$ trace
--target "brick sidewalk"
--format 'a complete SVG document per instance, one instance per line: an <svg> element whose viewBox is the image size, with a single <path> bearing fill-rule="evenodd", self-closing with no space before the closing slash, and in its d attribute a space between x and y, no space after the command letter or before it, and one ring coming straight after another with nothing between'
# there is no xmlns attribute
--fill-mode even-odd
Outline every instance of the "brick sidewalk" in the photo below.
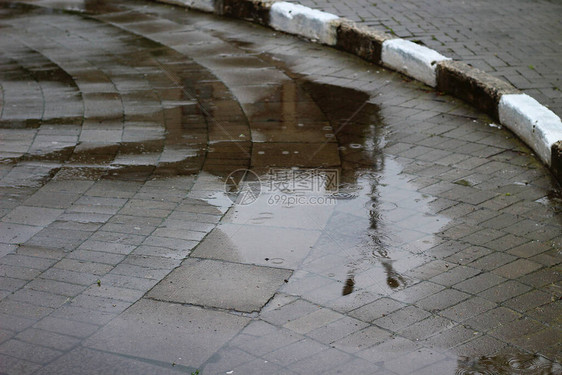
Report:
<svg viewBox="0 0 562 375"><path fill-rule="evenodd" d="M445 0L382 0L378 1L354 0L298 0L300 4L332 13L373 27L412 41L417 41L454 59L459 59L473 66L509 82L551 109L558 115L562 116L562 23L562 2L543 0L529 2L524 0L508 1L496 1L476 0L468 2Z"/></svg>
<svg viewBox="0 0 562 375"><path fill-rule="evenodd" d="M0 106L0 252L0 374L132 374L267 374L288 375L375 374L539 373L560 373L562 207L558 183L514 135L468 105L350 55L251 24L143 1L86 2L83 9L73 0L31 0L25 4L0 0ZM340 170L339 192L317 189L299 196L332 199L288 205L281 197L295 198L308 184L287 185L283 173L298 165L304 173ZM262 175L271 167L276 171L252 204L229 200L225 192L225 174L245 168Z"/></svg>

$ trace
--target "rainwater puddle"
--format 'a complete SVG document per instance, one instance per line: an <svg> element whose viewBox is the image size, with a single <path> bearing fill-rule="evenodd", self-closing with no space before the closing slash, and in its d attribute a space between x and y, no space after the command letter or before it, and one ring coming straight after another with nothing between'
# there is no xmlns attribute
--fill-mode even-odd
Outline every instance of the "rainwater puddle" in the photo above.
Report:
<svg viewBox="0 0 562 375"><path fill-rule="evenodd" d="M242 179L226 188L239 199L216 230L222 236L230 234L232 257L241 261L264 265L294 268L341 283L341 296L367 290L377 293L387 294L405 287L409 282L404 272L426 261L423 250L432 246L432 235L449 220L433 215L428 207L429 199L423 196L400 175L401 166L392 159L386 160L381 150L385 142L385 130L377 106L368 102L369 95L351 89L325 84L298 80L291 84L284 82L276 88L272 86L264 97L278 97L281 105L272 105L266 116L279 119L266 130L285 142L271 141L262 145L259 153L254 152L268 136L260 129L252 158L251 180L246 183ZM281 248L295 232L308 240L289 246L291 250ZM241 231L258 231L267 229L272 232L265 238L242 236ZM302 103L291 101L284 105L283 98L297 98L296 92L306 105L304 113L299 109ZM226 258L207 249L205 241L197 253L199 257L208 250L208 256ZM289 260L275 265L273 259L281 257L278 253L290 255ZM325 141L322 132L333 134L335 140ZM297 142L304 129L311 129L306 137ZM300 148L298 156L287 150ZM316 131L313 124L324 124ZM262 256L257 255L255 247L259 248ZM250 128L255 127L250 115ZM240 231L231 230L235 225ZM256 179L260 182L257 190Z"/></svg>
<svg viewBox="0 0 562 375"><path fill-rule="evenodd" d="M526 375L543 375L558 374L562 373L562 367L559 363L554 363L540 356L530 354L521 353L513 355L483 356L479 357L460 357L458 360L458 367L456 373L458 375L480 374L485 375L503 374Z"/></svg>

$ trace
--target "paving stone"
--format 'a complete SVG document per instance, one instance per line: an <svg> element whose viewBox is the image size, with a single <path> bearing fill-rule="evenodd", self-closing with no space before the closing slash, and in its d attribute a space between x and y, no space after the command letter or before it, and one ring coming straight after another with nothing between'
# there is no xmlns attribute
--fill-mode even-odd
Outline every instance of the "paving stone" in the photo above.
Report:
<svg viewBox="0 0 562 375"><path fill-rule="evenodd" d="M370 326L334 342L332 345L340 350L350 353L353 353L367 348L376 344L384 341L391 337L390 333L375 326Z"/></svg>
<svg viewBox="0 0 562 375"><path fill-rule="evenodd" d="M299 299L283 305L279 308L268 309L264 309L261 315L262 319L270 323L282 326L292 321L310 314L319 310L318 306L306 301Z"/></svg>
<svg viewBox="0 0 562 375"><path fill-rule="evenodd" d="M284 327L301 334L305 334L309 332L331 324L332 323L344 317L340 314L327 309L321 309L317 310L310 314L291 321L284 325Z"/></svg>
<svg viewBox="0 0 562 375"><path fill-rule="evenodd" d="M490 310L471 319L464 323L467 326L469 326L476 330L481 331L486 331L491 330L499 326L512 321L516 319L520 318L521 315L514 311L502 306L491 310Z"/></svg>
<svg viewBox="0 0 562 375"><path fill-rule="evenodd" d="M507 345L502 341L490 336L485 335L483 336L478 336L473 340L467 342L456 347L451 349L452 351L460 354L461 355L465 355L472 357L488 356L492 356L497 353L501 353Z"/></svg>
<svg viewBox="0 0 562 375"><path fill-rule="evenodd" d="M305 339L288 345L280 349L264 355L264 358L274 363L284 367L288 367L293 363L316 354L329 348L328 347L310 339Z"/></svg>
<svg viewBox="0 0 562 375"><path fill-rule="evenodd" d="M282 369L281 367L271 362L261 359L256 359L252 361L242 365L238 366L232 370L236 372L247 373L251 371L255 371L263 373L270 373L274 374L281 373Z"/></svg>
<svg viewBox="0 0 562 375"><path fill-rule="evenodd" d="M96 251L109 253L122 254L128 254L134 250L136 246L116 243L112 243L108 242L98 241L90 239L81 244L79 249L91 250Z"/></svg>
<svg viewBox="0 0 562 375"><path fill-rule="evenodd" d="M41 369L41 365L28 361L19 359L9 356L4 355L0 355L0 360L1 358L3 364L3 368L9 373L22 374L31 374Z"/></svg>
<svg viewBox="0 0 562 375"><path fill-rule="evenodd" d="M356 354L372 363L377 363L382 361L386 362L395 359L399 357L403 357L417 348L417 346L413 341L399 337L392 337L392 338L384 342L371 347Z"/></svg>
<svg viewBox="0 0 562 375"><path fill-rule="evenodd" d="M71 349L77 345L81 341L75 338L55 333L33 328L30 328L17 335L17 339L26 342L33 344L38 345L48 346L56 350L67 351Z"/></svg>
<svg viewBox="0 0 562 375"><path fill-rule="evenodd" d="M40 270L45 270L52 266L57 261L50 259L35 257L31 257L23 255L17 254L9 254L5 256L0 260L0 264L7 265L16 266L22 268L28 268Z"/></svg>
<svg viewBox="0 0 562 375"><path fill-rule="evenodd" d="M562 277L560 272L555 269L542 269L538 271L520 278L520 280L526 284L531 285L537 288L543 287L549 284L553 284L559 281Z"/></svg>
<svg viewBox="0 0 562 375"><path fill-rule="evenodd" d="M371 322L378 318L383 317L405 306L406 305L402 303L388 298L382 298L370 303L365 305L351 312L350 315L362 321Z"/></svg>
<svg viewBox="0 0 562 375"><path fill-rule="evenodd" d="M140 290L111 286L107 286L101 283L100 279L100 286L94 285L84 291L84 294L94 296L101 297L105 297L121 301L130 302L135 302L144 295L144 291L138 291Z"/></svg>
<svg viewBox="0 0 562 375"><path fill-rule="evenodd" d="M164 257L160 257L140 256L132 254L130 256L126 257L123 263L126 264L130 264L148 268L163 270L170 270L176 268L181 262L177 260L171 259Z"/></svg>
<svg viewBox="0 0 562 375"><path fill-rule="evenodd" d="M82 333L82 330L88 332L92 325L97 325L101 326L106 324L118 315L116 312L109 312L106 310L118 310L102 306L99 308L87 308L71 305L64 305L52 313L53 314L49 317L72 321L74 322L69 324L68 331L65 330L65 327L61 327L59 332L65 334L80 337L84 337L89 336L92 332L87 333ZM78 323L86 323L86 326L82 326ZM39 328L48 329L42 326ZM62 321L61 325L65 323Z"/></svg>
<svg viewBox="0 0 562 375"><path fill-rule="evenodd" d="M487 248L479 246L472 246L456 253L444 259L449 262L464 265L468 264L477 259L490 253L492 251Z"/></svg>
<svg viewBox="0 0 562 375"><path fill-rule="evenodd" d="M290 275L290 271L272 268L253 266L209 260L202 260L188 259L180 266L149 292L148 297L160 300L170 301L249 312L260 310ZM201 283L204 279L206 283Z"/></svg>
<svg viewBox="0 0 562 375"><path fill-rule="evenodd" d="M281 267L293 269L297 267L309 253L310 249L318 239L320 232L281 228L265 228L258 226L253 226L230 224L221 224L206 237L191 255L195 257L218 259L232 262L245 263L267 266ZM260 245L265 239L271 242L267 249Z"/></svg>
<svg viewBox="0 0 562 375"><path fill-rule="evenodd" d="M207 360L211 354L223 345L236 334L248 323L248 319L239 316L193 307L148 300L141 300L125 313L111 322L84 343L87 347L139 357L143 357L167 363L176 363L197 368ZM175 344L169 347L170 340L174 340ZM182 334L177 336L179 326ZM189 351L189 356L185 356L185 350ZM131 334L137 337L131 341ZM177 350L170 350L173 346ZM184 319L189 315L189 320Z"/></svg>
<svg viewBox="0 0 562 375"><path fill-rule="evenodd" d="M239 349L227 346L222 348L209 359L199 372L214 373L225 373L232 370L235 367L242 364L248 363L255 360L255 357Z"/></svg>
<svg viewBox="0 0 562 375"><path fill-rule="evenodd" d="M417 372L421 368L439 361L445 358L444 355L432 350L423 348L419 350L412 352L407 355L407 361L405 361L401 358L395 359L384 363L384 367L396 373L408 373Z"/></svg>
<svg viewBox="0 0 562 375"><path fill-rule="evenodd" d="M459 266L446 272L440 274L432 278L431 281L435 283L440 284L444 286L451 286L468 279L480 273L480 270L470 267L463 266Z"/></svg>
<svg viewBox="0 0 562 375"><path fill-rule="evenodd" d="M158 280L141 278L114 274L107 274L100 279L100 283L103 285L107 285L113 287L118 287L137 290L142 291L146 291L150 289L157 284Z"/></svg>
<svg viewBox="0 0 562 375"><path fill-rule="evenodd" d="M341 363L348 361L351 357L347 354L338 350L329 348L329 349L322 351L307 358L301 360L291 365L291 369L301 374L309 373L313 371L325 372L337 367Z"/></svg>
<svg viewBox="0 0 562 375"><path fill-rule="evenodd" d="M416 322L424 319L431 315L431 314L423 310L413 306L408 306L404 308L391 313L381 318L374 320L373 323L380 327L393 331L397 331L410 325Z"/></svg>
<svg viewBox="0 0 562 375"><path fill-rule="evenodd" d="M110 271L114 267L111 265L101 263L82 261L75 260L71 259L63 259L54 266L55 268L82 273L86 273L96 275L102 275Z"/></svg>
<svg viewBox="0 0 562 375"><path fill-rule="evenodd" d="M510 300L503 303L503 305L520 312L523 312L528 310L548 303L557 298L552 294L537 290L533 290L526 293L520 295Z"/></svg>
<svg viewBox="0 0 562 375"><path fill-rule="evenodd" d="M9 214L2 219L2 221L21 224L30 225L41 226L45 226L49 224L55 220L59 216L63 213L63 210L57 209L53 209L38 207L19 206Z"/></svg>
<svg viewBox="0 0 562 375"><path fill-rule="evenodd" d="M361 375L366 375L376 373L384 374L383 369L367 361L360 358L352 358L351 360L340 366L332 370L331 373L337 374L350 373Z"/></svg>
<svg viewBox="0 0 562 375"><path fill-rule="evenodd" d="M34 305L53 308L56 308L68 301L68 297L63 296L56 294L32 290L27 287L19 290L15 292L10 295L10 300L12 300L27 303Z"/></svg>
<svg viewBox="0 0 562 375"><path fill-rule="evenodd" d="M489 271L493 270L499 267L516 259L516 258L508 254L497 252L483 257L471 263L470 262L470 266L476 268L484 270Z"/></svg>
<svg viewBox="0 0 562 375"><path fill-rule="evenodd" d="M457 324L448 319L443 318L438 316L433 315L419 322L415 323L404 329L400 331L400 335L414 341L421 340L425 339L444 330L451 328Z"/></svg>
<svg viewBox="0 0 562 375"><path fill-rule="evenodd" d="M515 343L526 350L533 351L538 350L545 353L544 354L555 361L559 361L560 357L558 350L560 339L560 332L558 329L548 328L539 332L531 334L516 340Z"/></svg>
<svg viewBox="0 0 562 375"><path fill-rule="evenodd" d="M33 362L41 364L48 363L62 354L61 352L44 347L24 342L16 339L13 339L0 344L0 353L18 358L25 359L31 354L31 358Z"/></svg>
<svg viewBox="0 0 562 375"><path fill-rule="evenodd" d="M160 280L170 272L166 269L163 270L129 264L121 263L111 270L110 274L136 277L155 280Z"/></svg>
<svg viewBox="0 0 562 375"><path fill-rule="evenodd" d="M168 363L149 363L139 360L101 351L84 348L78 348L61 357L57 360L45 367L44 374L60 374L61 372L70 371L74 373L89 374L93 375L101 371L106 374L137 374L142 373L179 374L197 370L193 367L186 368L183 366L172 366Z"/></svg>
<svg viewBox="0 0 562 375"><path fill-rule="evenodd" d="M17 244L24 243L32 237L37 233L41 231L41 227L8 223L3 223L3 221L0 225L0 242L11 244Z"/></svg>
<svg viewBox="0 0 562 375"><path fill-rule="evenodd" d="M293 343L303 340L304 336L295 333L289 330L283 328L279 328L263 322L257 321L249 324L242 333L235 337L229 344L230 345L241 349L248 353L252 353L255 355L261 356L287 346Z"/></svg>
<svg viewBox="0 0 562 375"><path fill-rule="evenodd" d="M500 339L504 342L519 338L526 335L536 332L540 330L541 326L537 321L527 318L523 317L523 318L515 320L509 323L501 325L495 330L488 334L492 336Z"/></svg>
<svg viewBox="0 0 562 375"><path fill-rule="evenodd" d="M69 254L68 258L74 259L80 261L84 261L112 265L116 265L122 261L125 257L119 254L113 254L106 252L101 252L89 250L77 249Z"/></svg>
<svg viewBox="0 0 562 375"><path fill-rule="evenodd" d="M435 260L431 261L409 271L408 274L414 277L418 277L418 278L427 280L433 277L449 270L450 263L443 260Z"/></svg>
<svg viewBox="0 0 562 375"><path fill-rule="evenodd" d="M393 294L392 298L399 301L407 303L414 303L419 300L424 298L427 296L432 295L444 289L444 287L430 282L421 282L398 292Z"/></svg>
<svg viewBox="0 0 562 375"><path fill-rule="evenodd" d="M505 281L505 279L496 275L492 273L482 273L470 279L464 281L460 283L454 285L454 288L469 293L476 294L484 290L488 289Z"/></svg>
<svg viewBox="0 0 562 375"><path fill-rule="evenodd" d="M41 274L41 278L51 280L67 283L75 285L70 287L73 289L77 285L88 286L96 282L99 277L98 275L91 274L83 272L77 272L69 270L63 269L54 268L50 268ZM60 287L63 288L60 284L56 284Z"/></svg>
<svg viewBox="0 0 562 375"><path fill-rule="evenodd" d="M34 305L23 302L16 301L12 300L5 299L0 302L0 312L6 314L12 315L29 319L39 319L50 314L53 310L52 308L41 306Z"/></svg>
<svg viewBox="0 0 562 375"><path fill-rule="evenodd" d="M455 321L460 322L475 316L495 307L496 305L491 302L478 297L473 297L454 306L448 308L440 312L440 315Z"/></svg>
<svg viewBox="0 0 562 375"><path fill-rule="evenodd" d="M20 316L16 316L8 314L0 313L1 320L0 321L0 329L8 329L12 330L16 332L21 331L33 325L36 321L33 319L25 318Z"/></svg>
<svg viewBox="0 0 562 375"><path fill-rule="evenodd" d="M542 265L536 263L525 259L517 259L515 261L500 267L494 270L493 272L503 277L507 278L514 279L531 272L536 270L542 267Z"/></svg>

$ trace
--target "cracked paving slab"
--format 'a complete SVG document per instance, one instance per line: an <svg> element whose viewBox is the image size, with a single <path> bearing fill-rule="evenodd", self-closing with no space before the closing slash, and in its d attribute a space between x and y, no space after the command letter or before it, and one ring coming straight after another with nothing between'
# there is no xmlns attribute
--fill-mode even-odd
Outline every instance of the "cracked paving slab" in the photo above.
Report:
<svg viewBox="0 0 562 375"><path fill-rule="evenodd" d="M208 260L188 259L179 267L173 271L147 294L147 298L165 301L231 310L250 313L259 311L269 301L284 282L288 281L292 271L282 269Z"/></svg>

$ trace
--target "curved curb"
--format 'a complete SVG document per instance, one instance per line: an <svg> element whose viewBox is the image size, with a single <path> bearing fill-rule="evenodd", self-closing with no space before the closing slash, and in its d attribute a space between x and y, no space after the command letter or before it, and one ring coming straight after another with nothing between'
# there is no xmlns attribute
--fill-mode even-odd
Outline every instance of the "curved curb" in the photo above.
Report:
<svg viewBox="0 0 562 375"><path fill-rule="evenodd" d="M241 19L261 24L290 34L302 36L317 42L337 48L404 74L439 90L460 98L482 111L490 115L513 132L533 150L544 164L548 166L558 180L562 183L562 123L557 115L528 95L524 94L508 83L459 61L454 61L429 48L404 39L392 37L374 29L358 25L351 21L326 12L312 9L298 4L275 0L155 0L162 2Z"/></svg>

